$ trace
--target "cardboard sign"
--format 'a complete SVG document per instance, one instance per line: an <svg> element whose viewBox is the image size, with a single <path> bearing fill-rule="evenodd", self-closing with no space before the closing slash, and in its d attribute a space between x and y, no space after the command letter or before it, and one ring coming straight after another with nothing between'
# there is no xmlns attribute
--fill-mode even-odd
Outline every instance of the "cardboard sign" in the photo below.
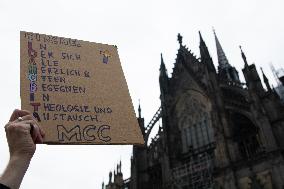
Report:
<svg viewBox="0 0 284 189"><path fill-rule="evenodd" d="M27 32L20 32L20 37L21 87L21 104L22 108L30 111L38 121L41 127L46 134L44 143L51 144L143 144L144 142L135 114L125 78L121 66L116 46L83 41L79 40Z"/></svg>

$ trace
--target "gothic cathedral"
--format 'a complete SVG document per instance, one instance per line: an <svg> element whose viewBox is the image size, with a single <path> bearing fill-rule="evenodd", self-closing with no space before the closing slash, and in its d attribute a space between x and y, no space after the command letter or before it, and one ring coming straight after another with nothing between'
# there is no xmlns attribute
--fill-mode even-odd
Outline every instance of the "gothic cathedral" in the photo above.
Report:
<svg viewBox="0 0 284 189"><path fill-rule="evenodd" d="M218 58L218 70L216 70L206 45L200 33L200 58L196 58L193 54L182 42L182 36L178 34L179 48L171 79L168 75L162 56L161 57L160 74L159 78L161 106L158 110L149 124L145 125L141 113L140 104L138 121L145 140L145 146L134 146L131 161L131 178L127 180L127 184L117 188L144 189L284 189L284 183L284 105L276 91L270 85L268 80L262 70L262 75L265 86L264 88L255 65L248 63L245 55L241 48L241 53L244 63L242 71L245 79L245 83L240 82L238 70L228 62L228 60L214 31ZM157 134L152 141L148 142L149 135L154 125L161 118L162 123ZM284 78L279 78L284 83Z"/></svg>

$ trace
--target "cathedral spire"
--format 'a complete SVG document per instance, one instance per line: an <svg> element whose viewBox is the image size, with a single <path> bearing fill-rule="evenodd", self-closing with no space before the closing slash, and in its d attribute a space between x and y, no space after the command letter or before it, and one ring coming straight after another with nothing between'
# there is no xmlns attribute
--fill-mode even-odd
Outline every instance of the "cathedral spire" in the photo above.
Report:
<svg viewBox="0 0 284 189"><path fill-rule="evenodd" d="M138 118L137 118L139 126L144 137L145 133L144 120L144 118L142 118L141 111L140 99L139 99L138 114Z"/></svg>
<svg viewBox="0 0 284 189"><path fill-rule="evenodd" d="M160 87L161 95L161 99L164 99L164 94L167 93L168 89L168 84L169 80L166 67L165 66L162 54L161 52L161 58L160 73L159 79Z"/></svg>
<svg viewBox="0 0 284 189"><path fill-rule="evenodd" d="M214 28L213 27L213 31L215 38L217 53L218 58L219 68L222 69L229 67L230 67L230 65L226 56L218 39Z"/></svg>
<svg viewBox="0 0 284 189"><path fill-rule="evenodd" d="M213 30L215 38L217 53L219 66L218 67L218 73L221 79L221 80L226 81L232 81L238 83L240 83L239 77L236 68L230 65L226 56L218 39L215 31L213 27Z"/></svg>
<svg viewBox="0 0 284 189"><path fill-rule="evenodd" d="M179 32L177 38L179 39L177 39L180 45L181 47L182 45L182 38L183 38L180 34Z"/></svg>
<svg viewBox="0 0 284 189"><path fill-rule="evenodd" d="M112 172L110 170L109 175L109 185L112 181Z"/></svg>
<svg viewBox="0 0 284 189"><path fill-rule="evenodd" d="M200 44L199 46L200 50L201 62L205 63L208 68L208 70L216 72L214 71L216 71L211 57L209 53L208 49L203 39L200 31L199 30Z"/></svg>
<svg viewBox="0 0 284 189"><path fill-rule="evenodd" d="M248 67L248 65L246 57L243 51L241 46L238 47L240 48L242 57L245 64L245 67Z"/></svg>
<svg viewBox="0 0 284 189"><path fill-rule="evenodd" d="M272 91L269 83L268 79L264 73L262 67L261 68L261 69L263 77L264 82L268 91L271 92Z"/></svg>
<svg viewBox="0 0 284 189"><path fill-rule="evenodd" d="M205 41L203 39L200 31L198 31L199 33L200 43L203 42Z"/></svg>
<svg viewBox="0 0 284 189"><path fill-rule="evenodd" d="M138 112L139 118L141 118L141 112L140 99L139 100Z"/></svg>
<svg viewBox="0 0 284 189"><path fill-rule="evenodd" d="M168 77L167 70L165 66L162 54L161 52L161 57L160 72L160 78L161 76L166 77L164 76Z"/></svg>

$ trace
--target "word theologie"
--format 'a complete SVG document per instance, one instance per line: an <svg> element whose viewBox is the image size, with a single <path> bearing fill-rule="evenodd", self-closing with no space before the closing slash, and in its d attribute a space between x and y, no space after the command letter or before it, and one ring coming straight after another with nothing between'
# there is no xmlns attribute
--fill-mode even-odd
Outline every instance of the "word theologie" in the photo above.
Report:
<svg viewBox="0 0 284 189"><path fill-rule="evenodd" d="M46 134L44 143L49 144L143 144L144 142L141 132L138 125L126 82L120 62L116 46L83 41L79 40L34 33L28 32L20 32L21 92L21 101L22 109L29 110L38 121L40 125Z"/></svg>

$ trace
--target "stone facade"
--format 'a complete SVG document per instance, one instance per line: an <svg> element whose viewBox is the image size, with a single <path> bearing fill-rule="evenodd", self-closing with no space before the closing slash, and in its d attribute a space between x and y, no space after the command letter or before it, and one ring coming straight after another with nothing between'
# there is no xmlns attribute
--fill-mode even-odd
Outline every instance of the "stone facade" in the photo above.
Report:
<svg viewBox="0 0 284 189"><path fill-rule="evenodd" d="M254 64L249 64L242 49L241 53L244 63L243 73L246 82L242 83L239 79L239 73L228 61L217 37L214 31L218 57L218 72L216 70L206 45L200 33L200 58L196 57L182 42L182 37L178 35L179 47L171 79L168 75L162 56L161 55L160 78L161 106L148 126L145 126L140 107L138 121L146 142L145 146L134 146L131 161L131 177L127 187L133 189L253 189L284 189L284 162L283 158L284 136L284 106L274 89L270 87L269 81L263 72L262 75L265 86L264 88ZM147 145L150 131L160 117L163 121L155 138Z"/></svg>

